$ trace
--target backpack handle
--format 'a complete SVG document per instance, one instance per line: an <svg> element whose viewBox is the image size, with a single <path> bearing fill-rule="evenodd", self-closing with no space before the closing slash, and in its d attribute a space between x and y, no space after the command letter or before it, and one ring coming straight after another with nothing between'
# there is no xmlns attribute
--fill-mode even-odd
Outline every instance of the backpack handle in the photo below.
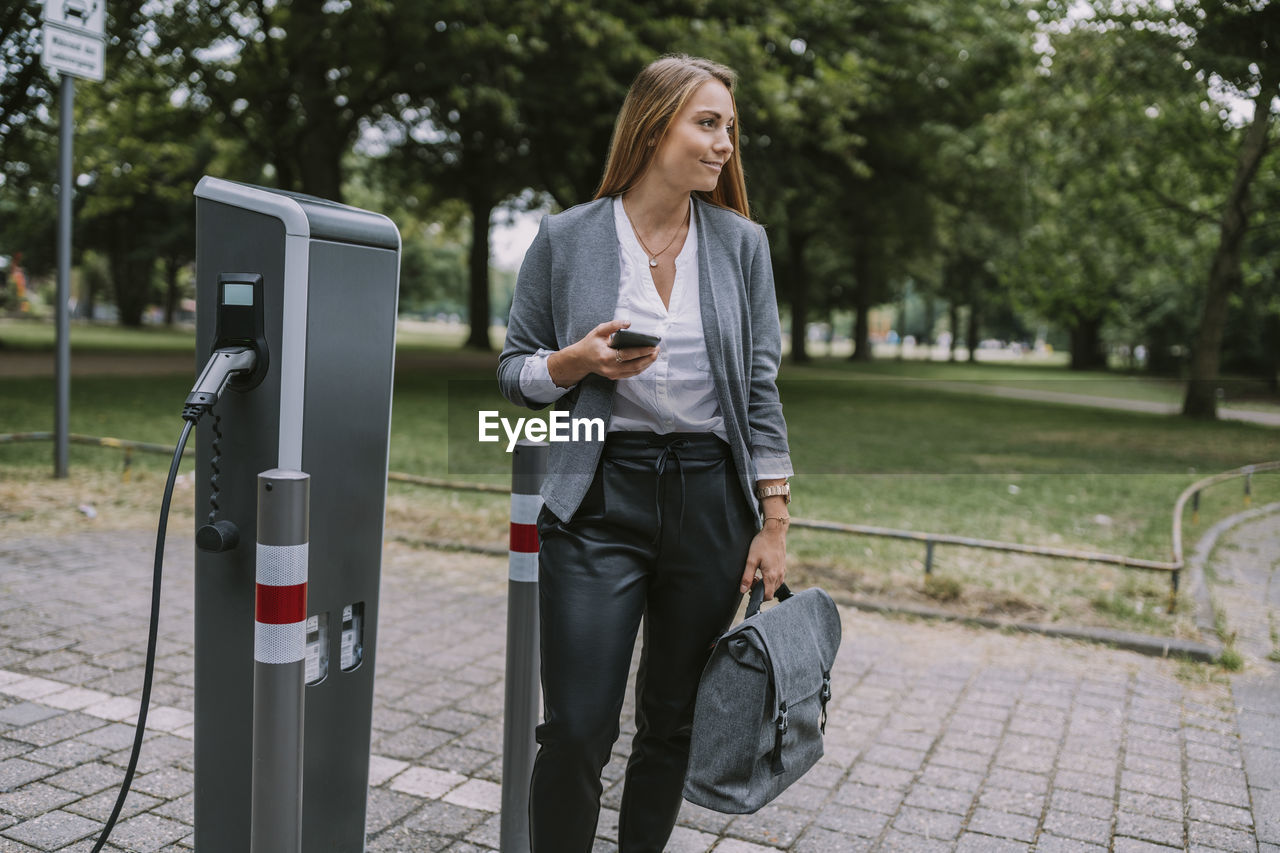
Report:
<svg viewBox="0 0 1280 853"><path fill-rule="evenodd" d="M757 615L761 608L764 598L764 582L760 580L753 583L747 608L744 615L744 619ZM784 582L775 592L775 596L778 601L784 601L794 595Z"/></svg>

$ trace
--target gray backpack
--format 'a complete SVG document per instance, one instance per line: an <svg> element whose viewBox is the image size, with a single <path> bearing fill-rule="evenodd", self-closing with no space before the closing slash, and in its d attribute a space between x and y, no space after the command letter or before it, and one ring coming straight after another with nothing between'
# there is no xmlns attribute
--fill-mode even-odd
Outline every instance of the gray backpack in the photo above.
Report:
<svg viewBox="0 0 1280 853"><path fill-rule="evenodd" d="M831 697L830 675L842 635L838 610L827 592L815 587L793 595L784 584L777 591L778 604L762 613L763 583L754 585L744 620L721 636L702 675L695 706L688 770L683 795L690 802L725 814L753 813L771 801L812 767L822 755L827 703Z"/></svg>

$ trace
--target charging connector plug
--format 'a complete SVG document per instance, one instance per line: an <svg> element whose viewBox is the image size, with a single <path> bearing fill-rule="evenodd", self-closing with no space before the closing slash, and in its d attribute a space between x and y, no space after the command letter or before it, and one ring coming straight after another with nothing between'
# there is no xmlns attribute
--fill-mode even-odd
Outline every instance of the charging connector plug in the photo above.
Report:
<svg viewBox="0 0 1280 853"><path fill-rule="evenodd" d="M233 375L249 373L254 369L256 362L256 355L253 349L249 347L238 346L219 349L214 352L185 402L182 415L185 420L194 423L215 405Z"/></svg>

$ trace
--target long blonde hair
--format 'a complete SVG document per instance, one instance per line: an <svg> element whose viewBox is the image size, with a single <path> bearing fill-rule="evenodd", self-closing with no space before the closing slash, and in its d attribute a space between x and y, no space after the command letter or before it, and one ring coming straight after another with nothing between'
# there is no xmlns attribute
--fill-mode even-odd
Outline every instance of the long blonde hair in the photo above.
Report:
<svg viewBox="0 0 1280 853"><path fill-rule="evenodd" d="M688 98L705 82L714 79L724 84L729 91L732 103L737 74L728 67L705 59L683 55L666 55L646 66L631 85L615 124L604 173L595 198L620 195L633 188L649 167L673 119L684 106ZM740 157L731 155L725 164L716 188L712 192L695 191L699 198L750 217L746 188ZM737 155L739 138L736 103L734 103L734 119L729 138Z"/></svg>

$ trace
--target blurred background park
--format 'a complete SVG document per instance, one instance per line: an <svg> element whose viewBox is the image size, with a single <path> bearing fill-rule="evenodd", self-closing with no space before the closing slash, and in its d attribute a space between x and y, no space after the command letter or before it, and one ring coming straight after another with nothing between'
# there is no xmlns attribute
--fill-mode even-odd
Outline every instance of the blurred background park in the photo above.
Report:
<svg viewBox="0 0 1280 853"><path fill-rule="evenodd" d="M1169 559L1169 512L1180 490L1203 475L1280 457L1280 156L1280 7L1263 0L670 0L310 0L113 0L107 8L106 80L76 86L72 432L169 442L193 368L194 185L205 174L330 198L388 214L404 237L391 469L445 475L460 447L443 413L496 405L493 372L519 263L540 215L590 200L600 178L614 118L630 80L647 61L671 51L705 56L735 67L742 156L754 217L768 228L787 352L781 380L796 455L798 515ZM57 207L57 83L39 64L41 3L9 0L0 22L0 433L49 429ZM905 594L975 612L1194 633L1164 574L955 550L937 562L952 583L924 582L918 546L799 531L790 550L801 577L865 594ZM49 446L0 447L0 529L63 531L92 523L134 525L151 504L161 461L135 460L129 487L119 484L119 459L98 448L75 448L72 483L44 483ZM392 486L389 528L407 541L501 544L506 506L490 496ZM1239 482L1203 506L1218 518L1240 507ZM1252 483L1252 498L1280 495L1275 476Z"/></svg>

